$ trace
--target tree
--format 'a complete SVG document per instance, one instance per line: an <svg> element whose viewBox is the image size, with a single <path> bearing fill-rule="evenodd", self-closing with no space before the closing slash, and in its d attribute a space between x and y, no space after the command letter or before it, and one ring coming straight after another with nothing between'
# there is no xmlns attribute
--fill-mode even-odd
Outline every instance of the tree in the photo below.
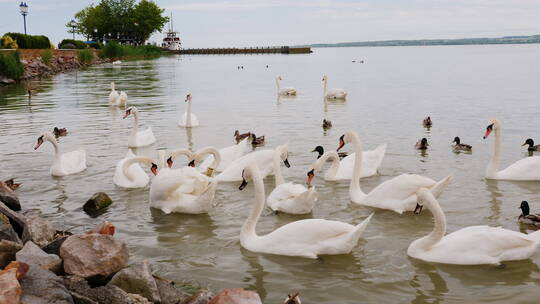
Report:
<svg viewBox="0 0 540 304"><path fill-rule="evenodd" d="M135 7L132 12L133 24L134 24L133 31L139 40L142 45L147 40L148 40L152 33L156 31L161 31L162 29L169 20L169 18L165 16L162 16L164 9L161 9L157 4L152 1L145 0L141 0Z"/></svg>

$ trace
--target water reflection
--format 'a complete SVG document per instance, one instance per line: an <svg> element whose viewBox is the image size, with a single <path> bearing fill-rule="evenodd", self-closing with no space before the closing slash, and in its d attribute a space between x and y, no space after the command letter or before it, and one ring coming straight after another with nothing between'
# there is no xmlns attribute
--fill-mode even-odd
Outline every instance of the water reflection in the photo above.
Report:
<svg viewBox="0 0 540 304"><path fill-rule="evenodd" d="M498 223L501 215L501 208L502 202L501 197L503 196L498 186L499 181L489 179L485 179L486 190L488 191L490 198L490 207L491 213L486 218L493 222Z"/></svg>
<svg viewBox="0 0 540 304"><path fill-rule="evenodd" d="M156 233L156 239L160 247L175 248L180 239L184 239L189 241L193 245L201 244L203 242L216 236L215 231L217 227L211 217L207 214L194 215L174 213L166 214L159 209L151 208L150 207L151 219L153 229Z"/></svg>
<svg viewBox="0 0 540 304"><path fill-rule="evenodd" d="M411 263L416 269L414 276L408 283L415 289L415 297L411 303L415 304L432 303L441 303L444 296L449 291L447 283L443 277L439 273L436 267L431 264L422 262L418 260L410 258ZM426 277L430 281L426 282ZM427 284L431 282L431 286Z"/></svg>

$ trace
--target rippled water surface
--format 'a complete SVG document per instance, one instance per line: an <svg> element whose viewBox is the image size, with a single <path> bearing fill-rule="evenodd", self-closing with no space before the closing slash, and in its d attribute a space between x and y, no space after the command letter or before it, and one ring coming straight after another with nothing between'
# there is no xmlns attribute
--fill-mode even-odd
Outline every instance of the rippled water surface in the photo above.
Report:
<svg viewBox="0 0 540 304"><path fill-rule="evenodd" d="M124 62L120 67L103 65L64 74L30 84L37 93L29 104L24 85L0 88L0 178L16 177L23 185L18 191L25 209L39 208L61 228L81 231L104 219L116 224L118 237L128 241L132 261L150 259L163 276L178 280L194 280L215 290L228 287L242 287L256 290L269 303L280 303L288 292L300 291L304 303L454 303L473 302L506 303L537 303L540 296L540 253L525 261L505 263L503 267L479 266L467 267L429 264L409 258L405 252L410 242L430 232L433 226L431 213L399 215L390 211L378 210L358 245L350 255L325 256L320 260L275 256L253 253L241 248L238 239L239 231L254 202L252 186L240 193L237 183L220 183L216 197L217 205L208 215L168 215L148 207L148 189L127 190L116 187L112 181L115 165L125 155L132 118L123 120L121 111L108 106L109 82L115 81L118 89L128 92L129 103L140 108L142 124L153 128L157 141L153 146L136 150L137 154L155 156L157 148L198 148L210 145L220 148L233 144L233 130L252 131L267 138L266 148L289 142L291 169L283 169L286 180L304 184L308 166L317 156L311 151L317 144L335 150L340 135L349 128L358 131L366 149L384 143L389 145L378 176L361 180L366 191L396 175L408 172L422 174L437 180L452 172L457 179L438 199L447 216L448 232L470 225L485 224L525 231L517 222L519 202L529 200L533 211L540 211L540 182L487 182L483 176L493 145L493 139L481 140L489 118L498 117L503 123L503 166L527 156L521 145L528 136L540 140L538 120L540 113L540 45L509 45L505 46L465 46L316 49L309 55L202 56L164 57L156 60ZM319 177L314 180L320 197L312 214L305 216L275 215L266 210L258 224L258 233L263 234L289 222L303 218L323 218L358 224L374 209L350 205L347 182L326 182ZM88 153L88 169L82 173L60 178L51 178L52 148L48 143L35 152L33 146L40 133L55 126L68 127L69 136L61 138L60 145L65 152L82 146ZM96 220L82 212L82 204L96 191L106 191L114 200L112 207ZM325 104L322 96L322 74L329 75L329 87L341 87L350 92L348 102L341 104ZM188 92L193 94L193 109L202 126L189 130L179 128L176 123L185 107L184 98ZM274 79L278 74L299 90L298 98L277 100ZM454 154L449 147L455 135L474 147L473 154ZM413 149L415 141L426 136L431 144L428 154L422 155ZM435 123L429 132L422 127L421 120L429 114ZM335 127L325 133L320 126L324 117L333 121ZM269 178L265 182L267 193L274 187L274 180Z"/></svg>

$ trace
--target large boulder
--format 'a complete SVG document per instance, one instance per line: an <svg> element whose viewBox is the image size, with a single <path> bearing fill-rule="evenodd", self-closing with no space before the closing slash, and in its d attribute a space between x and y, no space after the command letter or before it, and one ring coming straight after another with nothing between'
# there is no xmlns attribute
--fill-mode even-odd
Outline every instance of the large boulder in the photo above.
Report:
<svg viewBox="0 0 540 304"><path fill-rule="evenodd" d="M155 281L158 289L161 300L161 304L175 304L186 303L191 297L191 295L177 289L172 282L158 277L154 276Z"/></svg>
<svg viewBox="0 0 540 304"><path fill-rule="evenodd" d="M12 179L11 180L5 181L0 181L0 201L1 201L8 207L12 210L16 211L20 211L21 210L21 206L17 195L12 188L16 188L15 185L19 185L14 183Z"/></svg>
<svg viewBox="0 0 540 304"><path fill-rule="evenodd" d="M22 243L18 235L11 225L9 220L8 217L1 213L0 214L0 240L6 240L11 241L17 243Z"/></svg>
<svg viewBox="0 0 540 304"><path fill-rule="evenodd" d="M5 268L1 273L10 269L15 269L16 271L16 276L18 280L21 280L26 274L29 270L29 265L23 262L17 261L13 261L5 267Z"/></svg>
<svg viewBox="0 0 540 304"><path fill-rule="evenodd" d="M9 219L9 222L22 241L25 242L31 239L29 232L28 226L27 225L27 221L25 216L19 213L12 210L8 207L2 202L0 202L0 214L1 214ZM6 220L2 217L4 222Z"/></svg>
<svg viewBox="0 0 540 304"><path fill-rule="evenodd" d="M31 240L40 247L43 247L54 240L55 236L56 230L52 224L47 220L42 215L41 211L37 210L30 210L25 212L26 222L30 236Z"/></svg>
<svg viewBox="0 0 540 304"><path fill-rule="evenodd" d="M19 243L14 242L6 240L0 240L0 268L3 268L10 263L10 262L15 260L17 251L19 251L22 247L23 246Z"/></svg>
<svg viewBox="0 0 540 304"><path fill-rule="evenodd" d="M116 286L129 293L141 295L142 296L153 302L160 303L161 299L157 285L152 274L151 266L146 259L145 261L131 265L115 274L108 284Z"/></svg>
<svg viewBox="0 0 540 304"><path fill-rule="evenodd" d="M102 192L98 192L93 195L83 206L83 210L88 214L91 216L96 216L102 213L106 210L106 208L112 204L112 200L106 193Z"/></svg>
<svg viewBox="0 0 540 304"><path fill-rule="evenodd" d="M9 270L0 272L0 303L13 304L20 303L21 293L22 295L22 289L20 285L16 275L17 271L16 269L7 269Z"/></svg>
<svg viewBox="0 0 540 304"><path fill-rule="evenodd" d="M208 304L262 304L260 297L257 293L253 291L245 290L242 288L235 288L231 289L226 289L217 294Z"/></svg>
<svg viewBox="0 0 540 304"><path fill-rule="evenodd" d="M17 261L23 262L32 266L35 265L40 267L46 270L49 270L57 274L61 273L62 260L57 255L53 254L48 254L31 241L28 241L20 251L16 253L16 257Z"/></svg>
<svg viewBox="0 0 540 304"><path fill-rule="evenodd" d="M66 287L77 301L77 303L92 304L96 303L117 304L142 304L151 303L146 298L136 295L128 293L117 287L112 285L108 285L92 288L85 279L77 276L64 276L64 283Z"/></svg>
<svg viewBox="0 0 540 304"><path fill-rule="evenodd" d="M55 235L55 239L44 247L42 248L46 253L59 255L60 248L63 243L69 236L74 235L70 232L66 231L56 231Z"/></svg>
<svg viewBox="0 0 540 304"><path fill-rule="evenodd" d="M20 282L23 292L21 300L23 303L34 304L43 304L47 303L64 304L72 304L74 302L70 294L64 285L62 279L51 272L43 269L35 265L31 265L30 269L24 278Z"/></svg>
<svg viewBox="0 0 540 304"><path fill-rule="evenodd" d="M83 234L81 235L73 235L67 238L63 243L60 249L60 256L64 262L64 271L69 274L73 274L81 277L88 278L95 276L107 277L119 271L127 266L129 255L128 249L126 244L119 240L115 240L111 235L95 234Z"/></svg>

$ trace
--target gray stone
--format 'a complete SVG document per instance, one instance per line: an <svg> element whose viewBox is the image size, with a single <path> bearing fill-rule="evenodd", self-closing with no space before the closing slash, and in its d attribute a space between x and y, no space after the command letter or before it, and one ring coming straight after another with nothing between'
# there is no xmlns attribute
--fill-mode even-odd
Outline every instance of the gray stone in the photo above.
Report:
<svg viewBox="0 0 540 304"><path fill-rule="evenodd" d="M18 243L22 243L18 235L13 228L10 223L8 218L4 215L0 213L0 240L6 240Z"/></svg>
<svg viewBox="0 0 540 304"><path fill-rule="evenodd" d="M12 227L18 235L22 242L26 242L27 240L31 240L26 218L25 216L14 211L8 207L2 202L0 202L0 214L2 214L8 218L10 223Z"/></svg>
<svg viewBox="0 0 540 304"><path fill-rule="evenodd" d="M191 297L186 304L208 304L213 297L213 293L207 290L203 290L198 292Z"/></svg>
<svg viewBox="0 0 540 304"><path fill-rule="evenodd" d="M141 295L142 296L153 302L161 302L161 300L157 285L152 275L152 270L150 264L146 260L141 263L133 264L115 274L108 284L116 286L129 293Z"/></svg>
<svg viewBox="0 0 540 304"><path fill-rule="evenodd" d="M209 304L262 304L261 300L259 296L256 292L243 289L244 288L233 288L231 289L227 289L223 290L213 297Z"/></svg>
<svg viewBox="0 0 540 304"><path fill-rule="evenodd" d="M60 248L63 243L68 237L72 235L72 233L65 231L56 231L55 237L54 241L51 242L44 247L42 248L46 253L59 255Z"/></svg>
<svg viewBox="0 0 540 304"><path fill-rule="evenodd" d="M53 254L48 254L31 241L28 241L20 251L16 253L16 257L17 261L20 261L30 265L31 266L35 265L40 267L46 270L49 270L57 274L61 273L62 260L57 255Z"/></svg>
<svg viewBox="0 0 540 304"><path fill-rule="evenodd" d="M154 277L160 296L161 300L161 304L177 304L186 303L191 297L191 295L177 289L172 282L155 276Z"/></svg>
<svg viewBox="0 0 540 304"><path fill-rule="evenodd" d="M0 240L0 268L3 268L9 264L10 262L15 260L16 256L16 252L20 250L22 248L22 244L14 242L7 240Z"/></svg>
<svg viewBox="0 0 540 304"><path fill-rule="evenodd" d="M73 294L75 298L84 300L88 302L81 301L80 303L89 304L97 303L118 304L126 304L151 303L146 298L136 295L130 294L115 286L111 285L107 285L94 288L90 287L87 281L83 278L75 276L64 276L64 283L67 289Z"/></svg>
<svg viewBox="0 0 540 304"><path fill-rule="evenodd" d="M1 201L8 207L12 210L16 211L20 211L21 210L21 206L17 195L14 190L11 189L7 183L9 183L9 182L13 183L13 180L8 180L6 184L6 182L0 180L0 201Z"/></svg>
<svg viewBox="0 0 540 304"><path fill-rule="evenodd" d="M106 208L112 204L112 200L106 193L102 192L98 192L93 195L83 206L83 210L88 214L92 216L98 215L103 212L104 212Z"/></svg>
<svg viewBox="0 0 540 304"><path fill-rule="evenodd" d="M40 247L43 247L54 240L55 236L56 230L52 224L48 220L44 219L40 211L38 210L30 210L24 213L26 221L31 240Z"/></svg>
<svg viewBox="0 0 540 304"><path fill-rule="evenodd" d="M95 276L107 277L117 272L126 267L129 258L129 254L127 246L124 242L114 239L111 235L93 234L85 234L81 235L73 235L67 238L60 248L60 256L64 262L64 269L66 273L77 275L81 277L88 278Z"/></svg>
<svg viewBox="0 0 540 304"><path fill-rule="evenodd" d="M20 281L23 292L21 302L27 304L43 304L48 303L63 304L74 303L70 294L64 285L62 279L51 272L43 269L35 265L31 265L30 269L24 278Z"/></svg>

